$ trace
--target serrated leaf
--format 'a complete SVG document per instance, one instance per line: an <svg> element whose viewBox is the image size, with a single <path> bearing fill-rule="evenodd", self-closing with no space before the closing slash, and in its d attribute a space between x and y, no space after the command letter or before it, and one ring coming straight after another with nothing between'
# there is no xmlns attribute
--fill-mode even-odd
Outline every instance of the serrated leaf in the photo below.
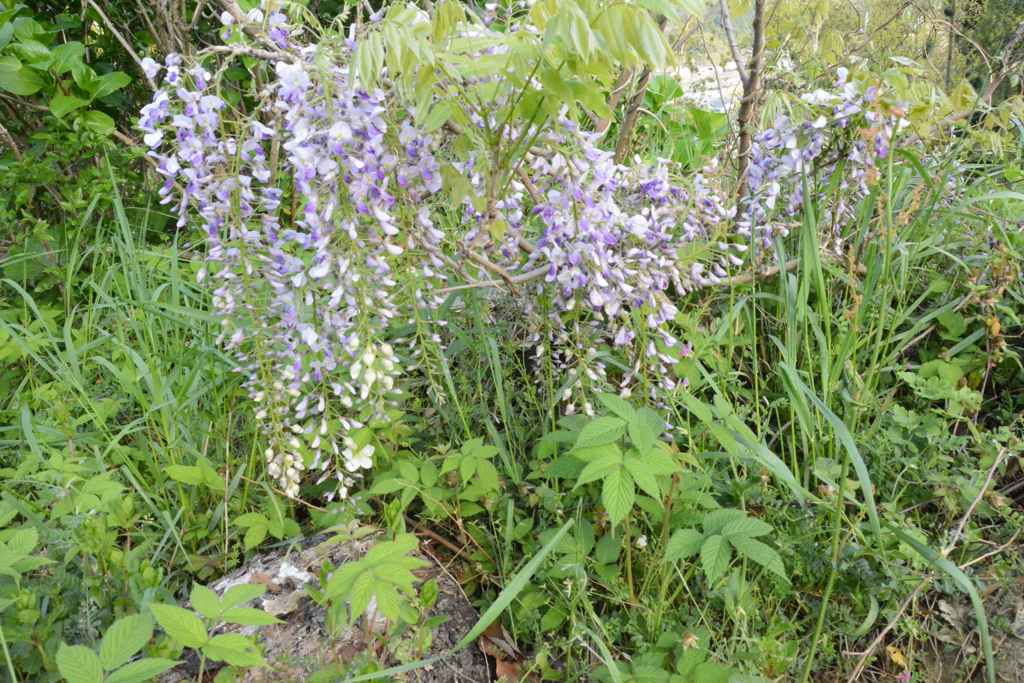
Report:
<svg viewBox="0 0 1024 683"><path fill-rule="evenodd" d="M376 582L372 574L368 572L364 572L358 576L352 585L349 598L353 621L365 612L375 592Z"/></svg>
<svg viewBox="0 0 1024 683"><path fill-rule="evenodd" d="M103 636L99 651L99 657L102 667L109 671L121 666L151 640L153 634L154 624L152 615L146 614L137 614L120 619L114 622Z"/></svg>
<svg viewBox="0 0 1024 683"><path fill-rule="evenodd" d="M665 561L675 561L688 558L695 555L700 551L704 541L704 535L695 529L680 529L674 533L666 545L665 556Z"/></svg>
<svg viewBox="0 0 1024 683"><path fill-rule="evenodd" d="M71 646L61 643L56 656L57 667L62 677L69 683L102 683L104 675L99 658L90 648L83 646Z"/></svg>
<svg viewBox="0 0 1024 683"><path fill-rule="evenodd" d="M225 610L220 616L220 620L231 623L242 625L269 625L283 622L272 615L262 610L253 608L241 607L235 607Z"/></svg>
<svg viewBox="0 0 1024 683"><path fill-rule="evenodd" d="M660 436L666 429L665 420L655 411L647 407L642 407L637 412L638 420L644 424L655 433L656 436Z"/></svg>
<svg viewBox="0 0 1024 683"><path fill-rule="evenodd" d="M651 450L658 436L652 431L648 425L640 421L634 421L629 423L628 430L629 436L637 450L641 453L646 453Z"/></svg>
<svg viewBox="0 0 1024 683"><path fill-rule="evenodd" d="M681 471L682 469L676 460L660 448L652 448L643 456L643 460L650 466L651 470L655 475L662 476L671 474Z"/></svg>
<svg viewBox="0 0 1024 683"><path fill-rule="evenodd" d="M598 400L609 410L617 416L630 423L637 421L637 414L635 410L626 400L615 394L606 393L602 393L597 395Z"/></svg>
<svg viewBox="0 0 1024 683"><path fill-rule="evenodd" d="M477 460L477 478L488 490L497 491L500 487L500 479L496 468L493 463L488 460Z"/></svg>
<svg viewBox="0 0 1024 683"><path fill-rule="evenodd" d="M728 540L719 535L714 535L707 538L701 547L701 561L709 587L722 577L728 567L731 556L731 547Z"/></svg>
<svg viewBox="0 0 1024 683"><path fill-rule="evenodd" d="M617 441L626 431L627 423L619 418L603 416L595 419L588 423L582 430L576 442L574 449L602 446Z"/></svg>
<svg viewBox="0 0 1024 683"><path fill-rule="evenodd" d="M627 457L624 462L626 468L632 476L637 486L645 493L653 498L660 498L660 490L655 476L652 470L648 464L637 457Z"/></svg>
<svg viewBox="0 0 1024 683"><path fill-rule="evenodd" d="M266 522L250 526L244 537L244 543L247 550L251 550L263 542L267 535L268 529Z"/></svg>
<svg viewBox="0 0 1024 683"><path fill-rule="evenodd" d="M170 605L150 604L149 608L162 628L167 634L186 647L199 648L207 642L207 634L206 629L201 620L193 613L185 609Z"/></svg>
<svg viewBox="0 0 1024 683"><path fill-rule="evenodd" d="M206 658L226 662L231 665L245 667L266 666L265 662L252 641L238 633L226 633L214 637L202 648Z"/></svg>
<svg viewBox="0 0 1024 683"><path fill-rule="evenodd" d="M616 525L628 515L633 506L635 498L635 488L633 480L627 471L621 467L616 467L604 480L602 491L602 502L609 516L609 520L612 525Z"/></svg>
<svg viewBox="0 0 1024 683"><path fill-rule="evenodd" d="M105 683L138 683L149 680L174 667L179 662L161 658L147 658L128 664L107 676Z"/></svg>
<svg viewBox="0 0 1024 683"><path fill-rule="evenodd" d="M400 534L392 541L387 541L379 543L370 549L363 558L363 562L369 567L387 563L404 556L417 549L419 544L414 534Z"/></svg>
<svg viewBox="0 0 1024 683"><path fill-rule="evenodd" d="M595 552L595 558L598 563L603 564L609 564L617 561L622 549L622 535L613 531L603 535L596 545Z"/></svg>
<svg viewBox="0 0 1024 683"><path fill-rule="evenodd" d="M558 458L548 465L544 471L544 476L565 479L573 479L578 477L586 467L586 463L569 454Z"/></svg>
<svg viewBox="0 0 1024 683"><path fill-rule="evenodd" d="M173 668L178 662L171 659L164 659L157 657L141 659L123 667L107 677L105 683L140 683L159 676L169 669Z"/></svg>
<svg viewBox="0 0 1024 683"><path fill-rule="evenodd" d="M780 577L788 584L790 580L779 554L766 544L748 537L734 537L729 540L739 553Z"/></svg>
<svg viewBox="0 0 1024 683"><path fill-rule="evenodd" d="M727 522L723 525L720 532L722 535L730 538L735 537L756 537L771 532L772 528L770 525L760 520L748 517Z"/></svg>
<svg viewBox="0 0 1024 683"><path fill-rule="evenodd" d="M228 589L225 593L221 600L221 605L223 609L229 609L253 600L261 596L266 592L267 588L266 584L239 584Z"/></svg>
<svg viewBox="0 0 1024 683"><path fill-rule="evenodd" d="M576 487L584 485L593 481L604 479L614 471L620 468L623 461L621 451L620 453L617 448L615 453L607 453L589 462L580 474L577 480Z"/></svg>
<svg viewBox="0 0 1024 683"><path fill-rule="evenodd" d="M747 514L744 510L733 508L721 508L712 511L705 516L702 525L705 534L711 535L720 533L720 529L728 522L747 518Z"/></svg>
<svg viewBox="0 0 1024 683"><path fill-rule="evenodd" d="M366 567L360 562L349 562L336 569L336 570L328 581L327 586L324 592L326 597L335 599L347 600L356 579L366 572Z"/></svg>
<svg viewBox="0 0 1024 683"><path fill-rule="evenodd" d="M432 461L424 461L420 469L420 480L425 487L432 487L437 481L439 477L438 467Z"/></svg>
<svg viewBox="0 0 1024 683"><path fill-rule="evenodd" d="M396 588L389 583L382 581L377 581L375 584L375 593L377 609L379 613L392 621L397 621L401 612L402 600Z"/></svg>
<svg viewBox="0 0 1024 683"><path fill-rule="evenodd" d="M194 586L190 594L191 607L204 617L211 618L215 618L219 616L221 612L221 604L220 599L214 591L197 583Z"/></svg>

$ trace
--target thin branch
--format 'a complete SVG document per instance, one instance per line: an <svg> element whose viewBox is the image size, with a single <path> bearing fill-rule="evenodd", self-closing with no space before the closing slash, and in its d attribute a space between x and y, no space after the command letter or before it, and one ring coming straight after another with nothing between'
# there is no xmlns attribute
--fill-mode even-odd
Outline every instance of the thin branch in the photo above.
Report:
<svg viewBox="0 0 1024 683"><path fill-rule="evenodd" d="M931 582L933 578L929 577L922 580L901 605L896 613L887 625L872 642L867 649L862 655L849 679L846 683L854 683L857 679L862 671L867 660L881 643L890 630L894 627L902 615L913 600L923 588Z"/></svg>
<svg viewBox="0 0 1024 683"><path fill-rule="evenodd" d="M732 22L730 13L728 7L728 0L719 0L719 6L722 22L733 59L737 69L742 84L746 88L749 77L743 64L743 59L738 45L735 31Z"/></svg>
<svg viewBox="0 0 1024 683"><path fill-rule="evenodd" d="M132 46L117 29L113 23L98 4L93 0L86 0L89 5L96 11L108 29L121 44L136 63L145 77L148 84L154 92L158 90L157 86L153 79L147 75L140 59L135 50Z"/></svg>
<svg viewBox="0 0 1024 683"><path fill-rule="evenodd" d="M12 151L17 161L22 161L22 154L16 143L16 142L7 129L7 128L0 124L0 142L5 146Z"/></svg>
<svg viewBox="0 0 1024 683"><path fill-rule="evenodd" d="M974 500L961 519L955 532L951 540L943 553L945 557L951 552L962 535L965 526L975 508L984 496L992 480L996 470L1001 462L1007 448L1003 447L998 454L992 466L989 471L986 479L980 490L978 495Z"/></svg>

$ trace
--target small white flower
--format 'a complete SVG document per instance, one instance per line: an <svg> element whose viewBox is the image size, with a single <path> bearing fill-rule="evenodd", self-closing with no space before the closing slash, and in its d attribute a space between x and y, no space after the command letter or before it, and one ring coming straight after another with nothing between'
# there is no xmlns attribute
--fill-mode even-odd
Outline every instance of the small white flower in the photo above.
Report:
<svg viewBox="0 0 1024 683"><path fill-rule="evenodd" d="M646 535L641 535L636 541L636 546L642 549L647 547L647 540Z"/></svg>

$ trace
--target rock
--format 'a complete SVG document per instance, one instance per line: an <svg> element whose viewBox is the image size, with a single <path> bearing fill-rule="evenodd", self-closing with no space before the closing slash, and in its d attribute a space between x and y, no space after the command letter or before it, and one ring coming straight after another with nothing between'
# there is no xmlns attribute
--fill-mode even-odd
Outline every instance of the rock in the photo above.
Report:
<svg viewBox="0 0 1024 683"><path fill-rule="evenodd" d="M256 668L246 671L240 680L246 683L270 683L305 680L339 658L346 664L366 648L363 628L365 617L333 638L329 637L326 626L326 609L316 604L306 593L306 584L317 585L320 567L326 559L335 567L359 558L376 543L376 539L327 543L331 536L320 534L287 551L283 549L257 557L244 566L210 584L210 588L220 595L233 586L248 583L266 583L268 592L244 606L261 608L285 622L268 626L222 626L217 633L229 631L258 636L258 643L265 647L264 657L274 668ZM447 615L450 620L431 631L431 645L423 655L425 659L448 653L479 620L479 615L469 602L456 582L440 568L432 567L416 573L421 579L434 578L439 586L439 597L429 616ZM409 680L419 683L486 683L494 678L487 660L474 644L427 668L409 674ZM179 665L159 679L165 683L196 680L199 658L194 650L186 650ZM399 663L390 652L384 665L389 666L407 662L419 655L406 651ZM373 631L387 631L387 620L377 616ZM210 681L221 665L208 663L205 670L212 675L203 678Z"/></svg>

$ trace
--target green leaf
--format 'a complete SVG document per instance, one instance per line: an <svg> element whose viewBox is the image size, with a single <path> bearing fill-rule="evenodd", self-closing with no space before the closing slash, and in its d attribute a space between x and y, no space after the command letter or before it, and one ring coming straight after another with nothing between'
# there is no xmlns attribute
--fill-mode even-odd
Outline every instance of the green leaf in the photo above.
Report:
<svg viewBox="0 0 1024 683"><path fill-rule="evenodd" d="M507 610L513 601L531 581L544 561L573 525L574 520L570 518L559 530L557 534L508 582L497 598L481 616L472 629L450 650L443 656L447 657L461 650L471 643L475 643L480 635ZM394 676L434 665L440 661L442 657L433 657L371 673L364 674L348 679L347 683L361 683L365 681ZM438 7L444 7L449 3L443 3Z"/></svg>
<svg viewBox="0 0 1024 683"><path fill-rule="evenodd" d="M232 587L226 591L221 600L221 607L226 610L237 606L255 599L263 595L267 591L267 586L263 584L241 584Z"/></svg>
<svg viewBox="0 0 1024 683"><path fill-rule="evenodd" d="M435 579L431 579L424 583L419 592L419 599L421 604L428 610L432 608L436 602L439 595L439 590L438 585Z"/></svg>
<svg viewBox="0 0 1024 683"><path fill-rule="evenodd" d="M637 414L633 407L625 400L616 394L602 393L597 395L598 400L609 410L619 417L628 422L632 423L637 421Z"/></svg>
<svg viewBox="0 0 1024 683"><path fill-rule="evenodd" d="M220 616L220 620L231 623L243 625L269 625L283 622L272 615L260 609L241 607L235 607L224 611Z"/></svg>
<svg viewBox="0 0 1024 683"><path fill-rule="evenodd" d="M748 537L730 537L731 544L736 548L737 552L782 578L786 583L790 581L779 554L766 544Z"/></svg>
<svg viewBox="0 0 1024 683"><path fill-rule="evenodd" d="M244 537L244 542L246 550L250 550L261 544L268 534L268 526L266 522L250 526Z"/></svg>
<svg viewBox="0 0 1024 683"><path fill-rule="evenodd" d="M376 581L372 574L367 571L358 576L352 586L350 594L350 604L353 621L360 616L364 614L374 595L376 585Z"/></svg>
<svg viewBox="0 0 1024 683"><path fill-rule="evenodd" d="M175 666L178 662L161 658L147 658L129 664L110 674L106 679L105 683L140 683L155 677Z"/></svg>
<svg viewBox="0 0 1024 683"><path fill-rule="evenodd" d="M99 77L95 91L92 93L95 98L100 98L110 94L130 84L133 78L122 72L111 72Z"/></svg>
<svg viewBox="0 0 1024 683"><path fill-rule="evenodd" d="M451 115L451 110L449 106L438 102L430 111L421 125L424 133L430 133L435 131L442 127Z"/></svg>
<svg viewBox="0 0 1024 683"><path fill-rule="evenodd" d="M81 63L81 59L85 51L84 45L80 42L75 41L71 41L57 46L51 49L51 55L55 61L54 68L59 76L71 70L77 65Z"/></svg>
<svg viewBox="0 0 1024 683"><path fill-rule="evenodd" d="M437 467L432 461L424 461L420 469L420 480L425 487L431 487L435 485L439 477L439 472Z"/></svg>
<svg viewBox="0 0 1024 683"><path fill-rule="evenodd" d="M13 36L13 24L7 23L0 26L0 50L7 46Z"/></svg>
<svg viewBox="0 0 1024 683"><path fill-rule="evenodd" d="M146 614L137 614L120 619L113 623L104 635L100 646L99 655L100 662L103 668L109 671L121 666L151 640L154 628L152 615Z"/></svg>
<svg viewBox="0 0 1024 683"><path fill-rule="evenodd" d="M578 6L568 3L563 5L561 15L566 24L563 38L573 47L575 51L584 62L590 61L597 46L597 41L590 27L588 18Z"/></svg>
<svg viewBox="0 0 1024 683"><path fill-rule="evenodd" d="M627 424L623 419L604 416L594 419L584 427L576 441L574 449L601 446L617 441L626 431Z"/></svg>
<svg viewBox="0 0 1024 683"><path fill-rule="evenodd" d="M649 426L640 421L634 421L629 423L628 430L629 436L639 453L646 453L651 450L657 438L657 434L651 430Z"/></svg>
<svg viewBox="0 0 1024 683"><path fill-rule="evenodd" d="M665 561L674 561L687 558L695 555L700 551L704 541L704 535L695 529L680 529L674 533L666 545L665 556Z"/></svg>
<svg viewBox="0 0 1024 683"><path fill-rule="evenodd" d="M221 614L221 604L220 599L214 591L197 583L193 588L190 595L191 607L204 617L215 619Z"/></svg>
<svg viewBox="0 0 1024 683"><path fill-rule="evenodd" d="M266 663L252 641L238 633L227 633L213 637L202 649L204 654L211 659L226 662L231 665L245 667L266 666Z"/></svg>
<svg viewBox="0 0 1024 683"><path fill-rule="evenodd" d="M744 510L733 508L721 508L708 513L705 517L702 523L704 533L710 535L720 533L721 528L727 523L733 521L743 519L747 519L747 514Z"/></svg>
<svg viewBox="0 0 1024 683"><path fill-rule="evenodd" d="M495 491L500 488L500 479L496 468L493 463L488 460L477 460L477 478L488 490Z"/></svg>
<svg viewBox="0 0 1024 683"><path fill-rule="evenodd" d="M772 527L763 521L748 517L727 522L723 525L720 532L722 535L730 538L735 537L757 537L771 532Z"/></svg>
<svg viewBox="0 0 1024 683"><path fill-rule="evenodd" d="M379 543L369 550L363 558L363 562L370 567L391 562L408 554L418 548L418 542L414 534L398 534L394 540Z"/></svg>
<svg viewBox="0 0 1024 683"><path fill-rule="evenodd" d="M109 135L115 131L115 123L111 117L102 112L93 110L85 113L82 118L86 125L101 135Z"/></svg>
<svg viewBox="0 0 1024 683"><path fill-rule="evenodd" d="M102 683L104 675L99 658L90 648L83 646L71 646L61 643L56 656L57 667L62 677L69 683Z"/></svg>
<svg viewBox="0 0 1024 683"><path fill-rule="evenodd" d="M722 577L728 567L731 556L731 548L728 540L719 535L714 535L707 538L701 548L701 561L709 586Z"/></svg>
<svg viewBox="0 0 1024 683"><path fill-rule="evenodd" d="M647 407L643 407L637 411L638 420L647 425L650 430L654 432L656 436L660 436L665 430L665 420L655 411Z"/></svg>
<svg viewBox="0 0 1024 683"><path fill-rule="evenodd" d="M233 521L233 525L244 527L250 527L254 525L261 524L266 525L267 521L266 517L262 514L254 512L249 512L237 517Z"/></svg>
<svg viewBox="0 0 1024 683"><path fill-rule="evenodd" d="M91 92L95 85L97 77L94 71L89 65L82 63L72 65L71 71L73 79L77 85L88 92Z"/></svg>
<svg viewBox="0 0 1024 683"><path fill-rule="evenodd" d="M33 95L41 90L45 83L40 73L32 68L25 66L21 66L17 71L6 71L0 70L0 89L4 90L16 95L25 96Z"/></svg>
<svg viewBox="0 0 1024 683"><path fill-rule="evenodd" d="M41 39L46 39L48 33L41 24L31 17L23 16L16 18L13 22L14 34L19 40L24 41Z"/></svg>
<svg viewBox="0 0 1024 683"><path fill-rule="evenodd" d="M632 476L637 486L648 495L654 498L660 498L661 493L655 476L652 470L648 464L637 457L627 457L624 462L626 468Z"/></svg>
<svg viewBox="0 0 1024 683"><path fill-rule="evenodd" d="M616 525L625 518L632 508L635 500L635 489L633 480L627 471L622 467L618 467L608 475L604 480L602 491L602 502L608 513L611 524Z"/></svg>
<svg viewBox="0 0 1024 683"><path fill-rule="evenodd" d="M377 608L380 613L392 621L396 621L399 617L401 610L402 600L398 592L394 586L389 583L382 581L377 581L375 584L375 592Z"/></svg>
<svg viewBox="0 0 1024 683"><path fill-rule="evenodd" d="M324 593L327 598L344 600L348 598L355 580L360 576L366 572L366 567L361 561L345 563L336 570L328 581Z"/></svg>
<svg viewBox="0 0 1024 683"><path fill-rule="evenodd" d="M662 15L666 17L674 23L679 21L679 14L674 4L668 0L636 0L637 4L653 12L658 15Z"/></svg>
<svg viewBox="0 0 1024 683"><path fill-rule="evenodd" d="M198 485L203 483L204 479L202 471L199 467L194 466L176 465L171 465L164 468L165 473L173 480L182 483L190 485Z"/></svg>
<svg viewBox="0 0 1024 683"><path fill-rule="evenodd" d="M623 459L621 452L616 448L614 452L603 455L593 460L586 465L577 480L575 488L584 485L593 481L605 479L614 471L620 469Z"/></svg>
<svg viewBox="0 0 1024 683"><path fill-rule="evenodd" d="M149 608L162 628L167 634L186 647L197 648L203 646L207 641L207 634L206 629L201 620L192 612L175 606L158 604L150 604Z"/></svg>
<svg viewBox="0 0 1024 683"><path fill-rule="evenodd" d="M655 475L663 476L678 472L682 469L676 460L660 448L654 448L646 452L643 458Z"/></svg>
<svg viewBox="0 0 1024 683"><path fill-rule="evenodd" d="M52 114L57 118L61 118L66 114L89 104L89 101L84 99L62 95L57 95L51 101L49 107Z"/></svg>
<svg viewBox="0 0 1024 683"><path fill-rule="evenodd" d="M463 484L467 483L472 477L475 474L477 461L475 457L464 457L460 465L460 471Z"/></svg>

